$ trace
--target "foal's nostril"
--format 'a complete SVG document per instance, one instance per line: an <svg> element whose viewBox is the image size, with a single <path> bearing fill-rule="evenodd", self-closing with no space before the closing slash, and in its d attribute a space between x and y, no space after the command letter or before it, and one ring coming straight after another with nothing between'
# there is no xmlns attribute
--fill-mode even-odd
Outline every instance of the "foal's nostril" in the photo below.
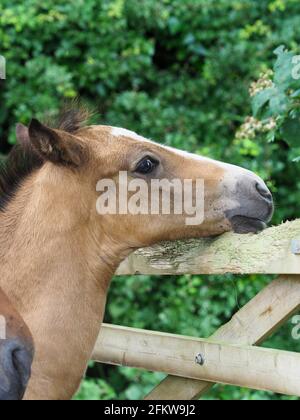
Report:
<svg viewBox="0 0 300 420"><path fill-rule="evenodd" d="M258 182L256 184L256 188L259 194L264 198L271 202L272 202L273 198L271 193L265 185Z"/></svg>

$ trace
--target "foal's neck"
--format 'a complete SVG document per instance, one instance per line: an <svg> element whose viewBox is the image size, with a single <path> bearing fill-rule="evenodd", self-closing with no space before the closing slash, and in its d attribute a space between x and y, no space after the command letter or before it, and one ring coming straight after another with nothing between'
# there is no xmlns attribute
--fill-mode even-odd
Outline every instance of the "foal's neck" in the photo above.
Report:
<svg viewBox="0 0 300 420"><path fill-rule="evenodd" d="M38 172L30 177L20 189L4 213L0 213L0 266L3 274L7 267L6 277L9 277L11 288L15 291L22 287L32 294L39 289L38 285L47 288L65 284L70 288L79 281L86 285L91 284L94 288L98 287L103 291L107 290L110 280L119 264L130 252L108 236L95 216L96 200L90 190L91 186L87 184L73 173L63 169L52 174L48 164Z"/></svg>
<svg viewBox="0 0 300 420"><path fill-rule="evenodd" d="M59 177L57 170L53 176L47 165L27 180L7 209L6 213L0 214L0 284L19 310L30 328L35 340L36 352L32 378L29 388L28 398L70 398L76 390L91 354L101 326L110 281L119 264L129 251L110 239L96 219L92 193L82 179L76 179L74 175L62 170ZM66 374L69 379L66 387Z"/></svg>

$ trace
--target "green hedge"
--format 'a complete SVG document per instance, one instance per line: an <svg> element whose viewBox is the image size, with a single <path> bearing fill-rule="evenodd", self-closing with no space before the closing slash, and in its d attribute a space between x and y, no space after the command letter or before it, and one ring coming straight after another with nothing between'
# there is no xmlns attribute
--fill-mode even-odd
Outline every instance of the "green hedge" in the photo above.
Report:
<svg viewBox="0 0 300 420"><path fill-rule="evenodd" d="M2 0L0 6L0 53L7 58L7 79L0 92L1 109L0 120L1 154L7 153L10 144L15 142L14 125L17 121L28 122L32 116L40 117L45 113L56 114L62 100L80 96L99 110L99 122L125 127L167 144L244 166L257 172L267 180L274 193L277 205L274 223L299 216L300 188L299 165L289 160L290 149L283 140L268 144L265 139L236 137L235 134L247 115L251 115L251 103L248 93L249 86L263 72L273 66L275 48L282 44L295 51L300 41L300 4L298 0L81 0L74 1L51 0ZM194 277L186 276L177 278L131 277L116 279L110 295L106 320L111 322L184 334L207 336L269 281L263 277L240 278ZM91 379L85 382L78 398L140 398L161 376L128 369L116 369L108 367L94 367L88 372L91 378L102 378L101 382ZM275 399L280 398L270 394L225 387L219 387L209 394L211 398L258 398ZM291 339L290 323L267 344L272 346L300 350L300 343Z"/></svg>

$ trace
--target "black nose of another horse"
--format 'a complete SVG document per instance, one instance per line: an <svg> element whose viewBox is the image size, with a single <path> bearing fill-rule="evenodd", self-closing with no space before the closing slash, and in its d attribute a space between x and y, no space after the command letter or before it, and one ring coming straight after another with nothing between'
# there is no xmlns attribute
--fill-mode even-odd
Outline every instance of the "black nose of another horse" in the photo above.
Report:
<svg viewBox="0 0 300 420"><path fill-rule="evenodd" d="M256 182L256 189L261 196L271 203L273 202L272 194L271 193L267 187L263 184L258 182Z"/></svg>
<svg viewBox="0 0 300 420"><path fill-rule="evenodd" d="M0 400L19 400L23 398L30 376L33 357L33 353L28 347L18 340L14 339L12 340L9 339L5 340L0 340Z"/></svg>

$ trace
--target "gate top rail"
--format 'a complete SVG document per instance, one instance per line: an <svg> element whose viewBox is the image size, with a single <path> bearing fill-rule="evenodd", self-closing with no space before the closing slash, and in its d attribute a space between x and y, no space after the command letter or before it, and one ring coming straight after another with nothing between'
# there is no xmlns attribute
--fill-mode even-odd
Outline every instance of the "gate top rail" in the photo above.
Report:
<svg viewBox="0 0 300 420"><path fill-rule="evenodd" d="M238 235L233 233L227 233L220 237L195 240L162 243L150 248L141 249L130 255L128 259L123 262L117 271L117 275L132 275L136 274L151 275L211 274L223 274L227 273L238 274L300 274L300 219L274 227L269 228L259 234Z"/></svg>

